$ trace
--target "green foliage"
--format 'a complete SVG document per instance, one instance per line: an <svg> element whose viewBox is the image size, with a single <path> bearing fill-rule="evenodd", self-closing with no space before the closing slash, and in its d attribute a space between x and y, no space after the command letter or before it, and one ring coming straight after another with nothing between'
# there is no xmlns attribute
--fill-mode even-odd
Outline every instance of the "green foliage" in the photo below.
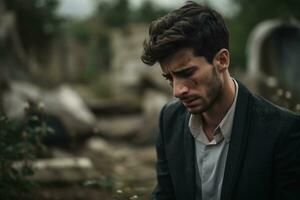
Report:
<svg viewBox="0 0 300 200"><path fill-rule="evenodd" d="M244 0L234 0L235 3L239 4L240 8L240 11L229 23L231 35L232 40L231 40L232 64L237 66L241 66L245 67L246 63L245 50L247 41L250 33L257 24L262 21L269 19L288 19L293 18L300 19L300 14L299 10L300 6L300 1L292 0L287 0L283 1L279 0L254 0L250 1Z"/></svg>
<svg viewBox="0 0 300 200"><path fill-rule="evenodd" d="M86 21L78 23L74 23L71 27L72 34L80 43L88 47L89 61L82 74L81 81L88 82L95 82L95 79L99 79L98 74L105 73L110 69L111 62L113 54L111 40L111 31L116 28L122 28L126 29L126 25L133 23L148 23L157 18L167 13L167 10L156 7L150 0L146 1L138 8L134 9L129 6L129 0L114 0L112 1L99 1L96 12L94 17ZM107 91L106 87L102 90Z"/></svg>
<svg viewBox="0 0 300 200"><path fill-rule="evenodd" d="M96 15L98 19L100 24L109 27L121 27L129 23L143 22L148 23L157 18L166 14L169 10L158 7L149 0L144 1L141 6L136 9L130 9L128 0L115 0L111 2L106 1L99 3Z"/></svg>
<svg viewBox="0 0 300 200"><path fill-rule="evenodd" d="M102 32L99 34L99 38L97 44L97 52L99 53L98 58L101 66L103 66L103 69L108 70L109 68L112 57L112 50L110 38L109 34L104 32Z"/></svg>
<svg viewBox="0 0 300 200"><path fill-rule="evenodd" d="M89 44L90 40L91 40L91 36L90 29L87 25L87 23L75 23L71 25L70 30L71 33L76 39L78 41L83 45L85 45Z"/></svg>
<svg viewBox="0 0 300 200"><path fill-rule="evenodd" d="M29 109L26 118L21 121L13 121L2 115L0 118L0 193L1 199L5 200L24 199L28 199L31 191L36 184L31 180L27 178L32 176L34 172L32 167L31 162L39 151L43 150L44 147L41 143L41 137L53 131L40 119L42 118L37 115L34 115Z"/></svg>
<svg viewBox="0 0 300 200"><path fill-rule="evenodd" d="M89 38L90 43L91 44L85 44L86 42L82 42L85 43L82 45L87 45L88 47L88 52L87 54L89 59L87 64L83 70L80 77L81 81L86 82L93 82L97 81L99 74L104 73L108 73L109 68L111 64L112 56L111 42L109 32L99 31L99 33L95 36ZM76 38L80 41L81 41L80 38ZM90 40L93 39L93 42L91 41Z"/></svg>
<svg viewBox="0 0 300 200"><path fill-rule="evenodd" d="M4 0L4 3L7 9L15 13L17 29L21 38L22 43L26 49L33 47L41 48L47 46L48 42L56 35L59 33L59 25L62 20L56 16L55 12L58 5L58 1L56 0Z"/></svg>
<svg viewBox="0 0 300 200"><path fill-rule="evenodd" d="M129 8L129 4L128 0L115 0L109 3L105 1L99 4L97 13L98 15L99 22L107 26L113 27L117 27L126 25L128 23L130 11Z"/></svg>
<svg viewBox="0 0 300 200"><path fill-rule="evenodd" d="M138 9L132 12L132 21L135 22L145 22L149 23L155 19L164 15L168 13L168 10L155 6L150 0L147 0L142 3L142 4Z"/></svg>

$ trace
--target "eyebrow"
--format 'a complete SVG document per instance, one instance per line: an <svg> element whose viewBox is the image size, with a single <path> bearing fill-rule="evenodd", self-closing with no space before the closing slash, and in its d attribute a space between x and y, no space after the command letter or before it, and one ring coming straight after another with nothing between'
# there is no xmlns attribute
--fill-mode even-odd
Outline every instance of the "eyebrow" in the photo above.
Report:
<svg viewBox="0 0 300 200"><path fill-rule="evenodd" d="M177 75L185 72L186 71L187 71L195 67L196 66L187 66L183 67L173 71L174 74ZM169 77L170 79L171 74L169 73L163 73L162 76L168 79Z"/></svg>

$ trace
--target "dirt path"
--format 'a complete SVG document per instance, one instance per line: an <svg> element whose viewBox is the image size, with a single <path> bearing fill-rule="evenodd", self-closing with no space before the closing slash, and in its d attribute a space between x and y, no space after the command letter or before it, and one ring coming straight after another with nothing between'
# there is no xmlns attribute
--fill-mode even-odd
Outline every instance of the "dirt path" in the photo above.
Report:
<svg viewBox="0 0 300 200"><path fill-rule="evenodd" d="M79 151L69 153L74 156L85 157L90 158L92 162L97 175L93 178L81 181L69 183L60 182L42 183L39 188L36 188L35 199L44 200L126 200L139 199L143 200L150 199L150 195L155 183L155 173L154 169L155 161L155 151L153 146L138 146L123 142L109 142L100 138L90 138Z"/></svg>

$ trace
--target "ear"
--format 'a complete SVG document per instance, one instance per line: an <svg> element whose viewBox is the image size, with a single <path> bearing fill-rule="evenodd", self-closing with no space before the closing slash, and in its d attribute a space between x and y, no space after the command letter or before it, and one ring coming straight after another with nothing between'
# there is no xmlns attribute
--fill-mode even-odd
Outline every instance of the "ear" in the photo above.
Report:
<svg viewBox="0 0 300 200"><path fill-rule="evenodd" d="M228 50L224 48L223 48L217 52L213 59L213 63L217 68L220 72L227 70L229 66L230 62L230 55Z"/></svg>

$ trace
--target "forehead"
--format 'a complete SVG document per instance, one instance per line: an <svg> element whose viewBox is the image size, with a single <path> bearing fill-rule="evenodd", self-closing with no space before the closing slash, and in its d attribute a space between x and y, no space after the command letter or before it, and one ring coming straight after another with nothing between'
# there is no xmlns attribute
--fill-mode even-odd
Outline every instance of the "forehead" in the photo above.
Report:
<svg viewBox="0 0 300 200"><path fill-rule="evenodd" d="M172 54L160 63L161 67L164 72L171 70L177 69L185 66L193 60L193 58L195 58L193 49L189 48L184 48L180 49Z"/></svg>
<svg viewBox="0 0 300 200"><path fill-rule="evenodd" d="M195 56L194 51L192 48L183 48L181 49L180 49L173 54L168 57L162 62L160 63L162 71L164 74L168 74L174 71L176 71L184 68L188 68L193 66L196 67L203 67L209 64L204 56Z"/></svg>

